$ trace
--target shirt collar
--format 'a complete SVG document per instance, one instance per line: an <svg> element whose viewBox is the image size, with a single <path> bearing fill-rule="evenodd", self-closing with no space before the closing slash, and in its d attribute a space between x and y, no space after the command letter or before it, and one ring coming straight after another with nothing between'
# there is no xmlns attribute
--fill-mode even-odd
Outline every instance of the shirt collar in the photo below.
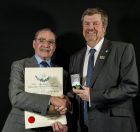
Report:
<svg viewBox="0 0 140 132"><path fill-rule="evenodd" d="M94 48L97 52L98 51L101 49L104 39L104 36L99 42L99 44L98 42ZM87 45L87 51L89 54L89 50L92 48Z"/></svg>
<svg viewBox="0 0 140 132"><path fill-rule="evenodd" d="M44 60L40 58L36 53L35 56L35 57L39 65L41 65L39 64L43 61L46 61L50 67L51 65L51 59L47 60Z"/></svg>

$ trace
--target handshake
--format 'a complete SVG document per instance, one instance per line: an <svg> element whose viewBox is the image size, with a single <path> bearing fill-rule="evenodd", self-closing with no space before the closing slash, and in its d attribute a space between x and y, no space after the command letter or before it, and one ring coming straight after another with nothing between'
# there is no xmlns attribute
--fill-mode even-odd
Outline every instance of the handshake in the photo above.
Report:
<svg viewBox="0 0 140 132"><path fill-rule="evenodd" d="M61 96L51 96L50 99L50 105L48 109L48 114L51 116L57 116L65 114L69 111L71 110L71 103L68 97L63 95Z"/></svg>

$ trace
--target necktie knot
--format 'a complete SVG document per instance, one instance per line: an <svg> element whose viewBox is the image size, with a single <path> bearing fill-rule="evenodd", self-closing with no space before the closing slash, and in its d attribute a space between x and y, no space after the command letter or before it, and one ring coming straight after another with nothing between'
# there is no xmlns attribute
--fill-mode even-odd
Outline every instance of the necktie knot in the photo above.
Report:
<svg viewBox="0 0 140 132"><path fill-rule="evenodd" d="M44 67L49 67L48 63L46 61L42 61L40 64Z"/></svg>
<svg viewBox="0 0 140 132"><path fill-rule="evenodd" d="M89 51L90 55L94 55L94 54L96 51L96 49L90 49Z"/></svg>

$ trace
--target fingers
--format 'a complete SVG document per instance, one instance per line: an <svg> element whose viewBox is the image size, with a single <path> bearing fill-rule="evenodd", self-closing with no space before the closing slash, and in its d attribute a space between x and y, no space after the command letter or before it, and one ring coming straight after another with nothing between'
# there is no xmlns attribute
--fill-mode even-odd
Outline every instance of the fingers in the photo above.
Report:
<svg viewBox="0 0 140 132"><path fill-rule="evenodd" d="M52 96L50 99L51 103L55 106L60 106L65 105L66 101L64 98L65 97L56 97Z"/></svg>
<svg viewBox="0 0 140 132"><path fill-rule="evenodd" d="M73 92L77 94L77 95L81 95L85 93L85 92L84 88L83 90L73 89Z"/></svg>
<svg viewBox="0 0 140 132"><path fill-rule="evenodd" d="M59 122L55 122L52 126L54 132L67 132L68 131L68 127L67 126L62 124Z"/></svg>
<svg viewBox="0 0 140 132"><path fill-rule="evenodd" d="M50 100L52 104L53 104L55 108L60 114L64 114L69 111L71 107L71 103L68 97L63 95L63 96L59 97L55 97L53 95Z"/></svg>
<svg viewBox="0 0 140 132"><path fill-rule="evenodd" d="M54 132L59 132L61 128L62 129L61 127L60 129L58 122L57 122L53 124L52 127Z"/></svg>
<svg viewBox="0 0 140 132"><path fill-rule="evenodd" d="M66 96L63 95L61 96L58 97L62 99Z"/></svg>
<svg viewBox="0 0 140 132"><path fill-rule="evenodd" d="M89 96L90 96L89 92L89 88L87 87L85 87L81 90L77 89L73 89L73 92L77 94L81 99L85 101L89 101Z"/></svg>
<svg viewBox="0 0 140 132"><path fill-rule="evenodd" d="M55 109L62 115L63 114L67 114L65 113L69 110L65 107L63 106L57 107L56 105Z"/></svg>

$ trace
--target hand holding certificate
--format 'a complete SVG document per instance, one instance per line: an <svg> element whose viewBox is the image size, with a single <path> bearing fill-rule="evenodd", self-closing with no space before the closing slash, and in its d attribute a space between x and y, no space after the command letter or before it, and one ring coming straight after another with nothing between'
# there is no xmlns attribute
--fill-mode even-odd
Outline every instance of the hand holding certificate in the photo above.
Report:
<svg viewBox="0 0 140 132"><path fill-rule="evenodd" d="M62 124L66 124L66 116L63 114L65 114L67 110L66 101L65 103L65 98L67 97L63 96L63 69L61 68L25 68L25 91L28 92L32 93L41 94L51 95L49 111L47 116L43 116L32 112L25 111L25 127L28 128L34 128L38 127L51 126L54 122L58 121L62 123Z"/></svg>

